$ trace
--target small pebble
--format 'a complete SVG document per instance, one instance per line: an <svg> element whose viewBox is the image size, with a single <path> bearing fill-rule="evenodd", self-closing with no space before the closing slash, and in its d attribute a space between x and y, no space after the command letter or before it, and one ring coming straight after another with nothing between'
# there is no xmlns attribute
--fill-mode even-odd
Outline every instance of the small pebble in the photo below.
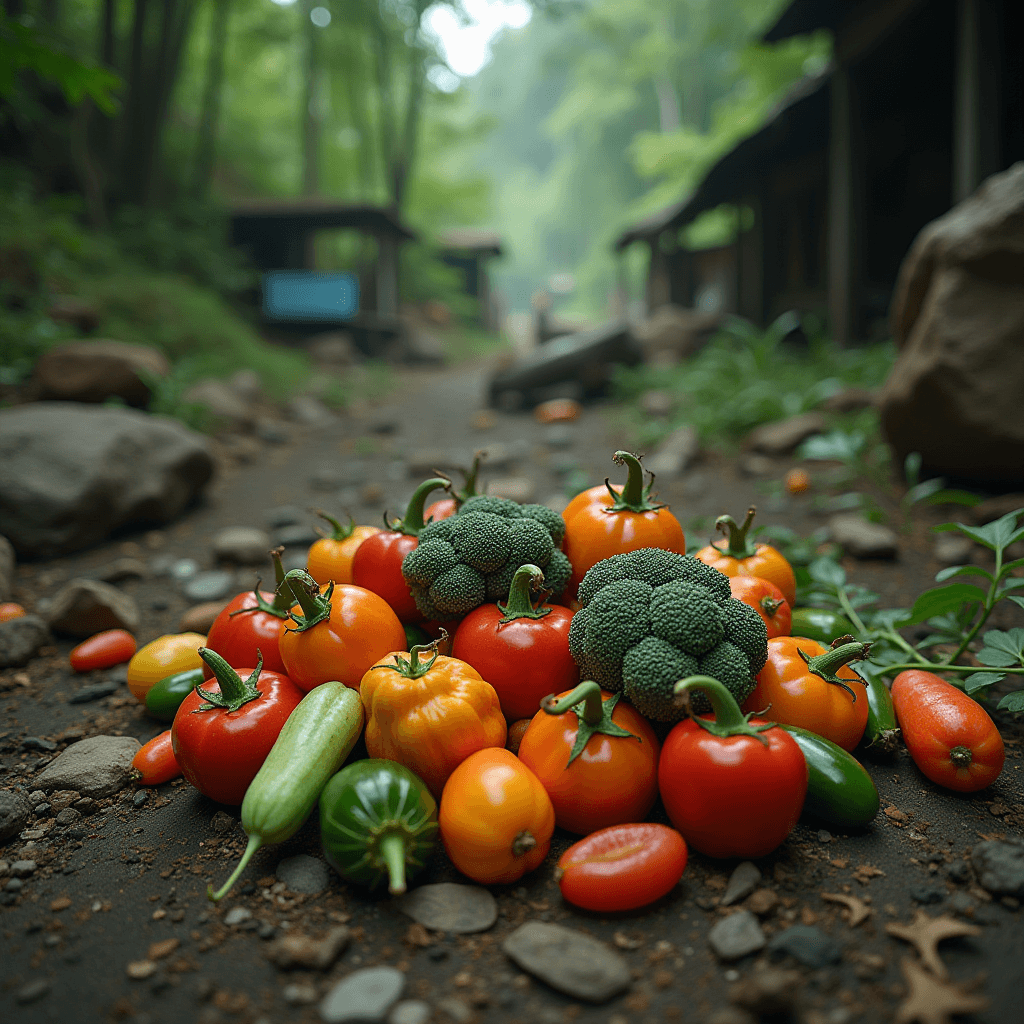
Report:
<svg viewBox="0 0 1024 1024"><path fill-rule="evenodd" d="M317 991L313 986L306 984L290 984L285 986L282 992L282 997L287 1004L294 1006L309 1005L317 1001L318 995Z"/></svg>
<svg viewBox="0 0 1024 1024"><path fill-rule="evenodd" d="M395 1004L388 1017L388 1024L426 1024L431 1015L431 1008L429 1004L420 1000L403 1000Z"/></svg>
<svg viewBox="0 0 1024 1024"><path fill-rule="evenodd" d="M34 874L37 869L37 863L33 860L17 860L11 864L10 869L11 874L18 878L25 878Z"/></svg>
<svg viewBox="0 0 1024 1024"><path fill-rule="evenodd" d="M23 882L18 878L10 878L5 885L5 891L9 893L19 893L23 888Z"/></svg>
<svg viewBox="0 0 1024 1024"><path fill-rule="evenodd" d="M50 982L44 979L35 979L22 986L18 991L16 997L16 1002L21 1005L27 1005L35 1002L46 996L50 990Z"/></svg>
<svg viewBox="0 0 1024 1024"><path fill-rule="evenodd" d="M244 907L233 907L224 917L224 924L230 926L237 926L252 918L252 912L248 909Z"/></svg>
<svg viewBox="0 0 1024 1024"><path fill-rule="evenodd" d="M719 921L708 933L708 943L719 958L726 961L737 960L764 947L766 940L758 920L750 911L743 910Z"/></svg>
<svg viewBox="0 0 1024 1024"><path fill-rule="evenodd" d="M157 970L157 964L150 960L146 959L137 961L129 962L126 968L126 973L128 977L134 980L145 980L152 976Z"/></svg>
<svg viewBox="0 0 1024 1024"><path fill-rule="evenodd" d="M305 854L300 854L283 860L278 865L275 873L278 880L284 883L291 892L313 895L324 891L330 883L330 875L328 867L323 861Z"/></svg>
<svg viewBox="0 0 1024 1024"><path fill-rule="evenodd" d="M822 829L817 832L817 838L820 843L828 843L832 841L832 834L826 830Z"/></svg>
<svg viewBox="0 0 1024 1024"><path fill-rule="evenodd" d="M38 817L47 817L51 809L51 804L43 802L34 807L34 814Z"/></svg>
<svg viewBox="0 0 1024 1024"><path fill-rule="evenodd" d="M187 581L196 576L200 568L198 562L193 559L186 558L174 561L168 568L169 575L176 580L183 582Z"/></svg>
<svg viewBox="0 0 1024 1024"><path fill-rule="evenodd" d="M207 571L199 573L189 580L183 588L183 594L188 600L196 603L211 602L224 597L235 587L235 573L227 571Z"/></svg>
<svg viewBox="0 0 1024 1024"><path fill-rule="evenodd" d="M738 865L731 875L725 892L721 900L721 906L729 906L742 900L752 893L761 880L762 875L757 866L750 861L745 861Z"/></svg>
<svg viewBox="0 0 1024 1024"><path fill-rule="evenodd" d="M392 967L383 966L357 970L333 986L320 1004L320 1015L327 1024L383 1020L391 1008L399 1000L405 985L405 974Z"/></svg>
<svg viewBox="0 0 1024 1024"><path fill-rule="evenodd" d="M139 808L143 806L147 803L149 796L149 790L143 789L136 792L133 798L133 805L135 808Z"/></svg>
<svg viewBox="0 0 1024 1024"><path fill-rule="evenodd" d="M769 952L773 954L788 954L804 966L813 969L817 969L839 962L842 956L841 949L827 934L817 927L806 925L795 925L773 936L768 945Z"/></svg>
<svg viewBox="0 0 1024 1024"><path fill-rule="evenodd" d="M51 752L57 750L57 744L50 740L38 737L28 737L22 741L21 746L23 750L29 751L33 750Z"/></svg>

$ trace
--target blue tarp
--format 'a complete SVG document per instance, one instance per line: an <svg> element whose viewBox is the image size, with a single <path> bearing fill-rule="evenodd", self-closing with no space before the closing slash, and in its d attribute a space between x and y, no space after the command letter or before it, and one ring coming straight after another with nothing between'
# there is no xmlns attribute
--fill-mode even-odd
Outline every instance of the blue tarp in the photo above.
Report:
<svg viewBox="0 0 1024 1024"><path fill-rule="evenodd" d="M263 275L263 312L266 319L273 321L303 321L334 322L351 319L359 310L359 285L355 275L341 272L289 271L273 271Z"/></svg>

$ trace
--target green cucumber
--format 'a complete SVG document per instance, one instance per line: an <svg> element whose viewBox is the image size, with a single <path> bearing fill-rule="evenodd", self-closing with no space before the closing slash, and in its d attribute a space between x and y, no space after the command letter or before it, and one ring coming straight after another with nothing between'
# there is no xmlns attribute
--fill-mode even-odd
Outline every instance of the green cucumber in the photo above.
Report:
<svg viewBox="0 0 1024 1024"><path fill-rule="evenodd" d="M868 715L866 727L862 741L868 748L879 750L891 755L897 749L900 732L889 688L881 677L877 676L870 680L864 680L867 691Z"/></svg>
<svg viewBox="0 0 1024 1024"><path fill-rule="evenodd" d="M800 607L793 610L790 635L815 640L827 646L840 637L854 634L854 627L844 616L835 611L819 608Z"/></svg>
<svg viewBox="0 0 1024 1024"><path fill-rule="evenodd" d="M362 732L364 714L359 692L337 681L329 681L317 686L306 695L290 715L260 770L246 791L241 810L241 822L249 837L248 845L237 868L217 893L208 888L210 899L219 900L228 892L255 853L262 845L280 843L294 835L304 823L328 781L345 761Z"/></svg>
<svg viewBox="0 0 1024 1024"><path fill-rule="evenodd" d="M202 668L195 668L170 675L160 680L148 691L145 701L147 712L153 717L166 722L173 721L179 706L194 689L204 681L204 672Z"/></svg>
<svg viewBox="0 0 1024 1024"><path fill-rule="evenodd" d="M779 723L780 727L790 734L800 747L807 761L809 780L803 811L831 824L851 828L863 827L870 823L877 813L880 803L878 792L869 774L853 756L833 742L807 730Z"/></svg>

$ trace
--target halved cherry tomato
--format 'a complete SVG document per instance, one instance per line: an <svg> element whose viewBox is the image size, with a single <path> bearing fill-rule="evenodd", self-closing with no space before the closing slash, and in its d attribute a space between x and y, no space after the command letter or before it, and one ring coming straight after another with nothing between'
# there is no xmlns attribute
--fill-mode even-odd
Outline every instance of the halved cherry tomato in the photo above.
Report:
<svg viewBox="0 0 1024 1024"><path fill-rule="evenodd" d="M167 729L142 746L133 759L132 765L140 774L139 782L146 786L157 785L178 777L182 774L181 769L174 754L171 731Z"/></svg>
<svg viewBox="0 0 1024 1024"><path fill-rule="evenodd" d="M632 910L649 904L670 892L684 874L688 856L685 839L675 830L659 823L619 824L597 831L571 846L559 859L555 873L562 895L567 901L585 909L601 912L614 912Z"/></svg>
<svg viewBox="0 0 1024 1024"><path fill-rule="evenodd" d="M5 602L0 604L0 622L9 621L26 615L26 611L23 606L14 602Z"/></svg>
<svg viewBox="0 0 1024 1024"><path fill-rule="evenodd" d="M542 784L520 760L504 748L491 747L476 751L460 764L447 780L440 800L439 821L442 841L450 859L459 871L481 884L510 883L539 866L548 852L555 824L554 808Z"/></svg>
<svg viewBox="0 0 1024 1024"><path fill-rule="evenodd" d="M751 576L769 580L778 587L792 608L796 603L796 579L792 568L786 559L774 548L766 544L755 544L748 539L748 534L756 509L751 506L742 525L737 525L730 515L722 515L716 521L716 528L727 535L727 542L724 546L712 543L695 553L697 558L728 576Z"/></svg>
<svg viewBox="0 0 1024 1024"><path fill-rule="evenodd" d="M613 458L617 464L628 466L628 477L625 486L617 493L608 483L588 489L573 499L562 514L567 527L562 548L572 564L573 572L563 598L569 600L575 597L580 582L588 569L600 561L613 555L648 547L659 548L683 554L686 550L684 533L680 523L665 504L652 500L650 485L645 488L643 482L643 469L638 458L628 452L618 451Z"/></svg>
<svg viewBox="0 0 1024 1024"><path fill-rule="evenodd" d="M916 765L927 778L943 787L960 792L975 792L993 783L1001 773L1005 755L1003 740L997 728L985 710L969 696L934 674L923 670L907 670L896 676L890 691L904 742Z"/></svg>
<svg viewBox="0 0 1024 1024"><path fill-rule="evenodd" d="M319 510L317 514L331 525L332 533L314 542L307 555L307 571L321 585L329 582L353 584L352 563L357 550L366 538L381 532L378 527L357 525L350 516L348 524L344 526L336 519Z"/></svg>
<svg viewBox="0 0 1024 1024"><path fill-rule="evenodd" d="M767 580L750 576L734 576L729 579L732 596L754 609L766 624L769 638L790 635L791 629L792 608L778 587Z"/></svg>
<svg viewBox="0 0 1024 1024"><path fill-rule="evenodd" d="M862 739L868 718L869 706L866 686L846 662L865 658L868 646L849 637L839 638L830 649L807 638L781 636L768 640L768 661L758 675L755 689L743 704L744 710L756 713L770 706L772 719L783 724L798 726L828 739L851 752Z"/></svg>
<svg viewBox="0 0 1024 1024"><path fill-rule="evenodd" d="M127 685L138 701L144 702L149 689L162 679L170 675L205 666L197 651L206 643L206 637L196 633L165 634L140 648L130 660L127 670Z"/></svg>
<svg viewBox="0 0 1024 1024"><path fill-rule="evenodd" d="M557 825L582 836L609 826L645 819L657 797L657 776L660 745L648 721L625 702L619 702L619 695L600 690L596 682L586 681L571 691L544 702L521 741L517 756L540 779L554 806Z"/></svg>
<svg viewBox="0 0 1024 1024"><path fill-rule="evenodd" d="M111 629L96 634L76 646L70 653L69 657L71 668L78 673L109 667L129 661L136 652L137 646L135 638L123 629Z"/></svg>

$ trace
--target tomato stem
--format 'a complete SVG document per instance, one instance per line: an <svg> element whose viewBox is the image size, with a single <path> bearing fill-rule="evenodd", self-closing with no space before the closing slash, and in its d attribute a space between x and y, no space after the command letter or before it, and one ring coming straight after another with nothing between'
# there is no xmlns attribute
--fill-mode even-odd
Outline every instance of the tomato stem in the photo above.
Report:
<svg viewBox="0 0 1024 1024"><path fill-rule="evenodd" d="M442 626L440 630L441 637L423 645L415 645L410 648L408 659L403 659L398 653L394 654L395 664L379 664L372 667L396 671L406 679L415 680L428 673L439 655L438 645L446 641L448 635ZM420 653L428 651L432 653L428 660L420 662Z"/></svg>
<svg viewBox="0 0 1024 1024"><path fill-rule="evenodd" d="M552 715L561 715L571 711L577 715L578 721L577 734L566 767L584 750L591 737L596 733L615 737L632 738L642 743L642 739L615 723L611 717L621 694L615 694L606 701L602 701L600 687L596 682L588 680L583 682L559 700L552 694L542 700L539 707L546 713Z"/></svg>
<svg viewBox="0 0 1024 1024"><path fill-rule="evenodd" d="M973 757L971 750L967 747L962 745L958 745L950 750L950 760L958 769L967 768L972 763Z"/></svg>
<svg viewBox="0 0 1024 1024"><path fill-rule="evenodd" d="M776 599L767 595L761 599L760 604L762 609L769 618L775 615L779 608L786 603L784 599Z"/></svg>
<svg viewBox="0 0 1024 1024"><path fill-rule="evenodd" d="M255 599L255 606L237 609L229 614L229 618L244 614L250 614L257 611L261 611L281 619L290 618L290 609L295 602L294 596L289 586L284 583L284 571L281 557L284 551L284 547L280 546L269 552L275 567L275 594L273 602L267 602L262 596L259 589L262 583L262 578L258 577L253 591Z"/></svg>
<svg viewBox="0 0 1024 1024"><path fill-rule="evenodd" d="M456 508L460 508L466 501L473 497L478 496L477 483L481 462L487 455L486 450L480 450L475 453L470 471L459 469L464 479L463 487L459 491L452 490L451 494L455 502Z"/></svg>
<svg viewBox="0 0 1024 1024"><path fill-rule="evenodd" d="M383 836L380 840L378 849L380 857L386 866L389 879L389 892L393 895L399 895L406 892L406 858L405 837L399 832L392 832Z"/></svg>
<svg viewBox="0 0 1024 1024"><path fill-rule="evenodd" d="M710 701L715 716L713 721L698 717L693 717L694 722L701 728L710 733L721 738L737 735L750 735L766 746L769 742L762 734L765 730L775 727L775 723L769 722L758 725L751 725L749 720L754 713L744 715L732 694L720 681L705 675L694 675L678 682L673 686L676 697L687 696L691 690L702 690Z"/></svg>
<svg viewBox="0 0 1024 1024"><path fill-rule="evenodd" d="M637 513L656 511L667 506L663 503L653 501L651 495L655 475L649 472L650 480L645 489L643 478L645 472L640 461L640 457L628 452L620 450L614 453L613 460L617 465L625 465L628 471L627 482L619 492L615 491L606 477L605 484L612 499L612 505L603 509L607 513L614 513L626 511Z"/></svg>
<svg viewBox="0 0 1024 1024"><path fill-rule="evenodd" d="M522 618L539 619L551 613L551 607L543 605L543 599L534 607L530 594L531 589L540 589L544 580L544 574L540 568L529 563L520 567L514 575L506 604L496 603L503 616L499 623L504 624Z"/></svg>
<svg viewBox="0 0 1024 1024"><path fill-rule="evenodd" d="M517 857L525 854L535 848L537 844L534 836L529 831L525 830L517 834L512 842L511 849L512 854Z"/></svg>
<svg viewBox="0 0 1024 1024"><path fill-rule="evenodd" d="M353 517L349 513L349 522L347 526L343 526L339 520L329 515L325 511L318 509L310 509L314 514L323 519L333 528L331 534L321 534L327 539L339 542L348 539L352 534L355 528L355 522Z"/></svg>
<svg viewBox="0 0 1024 1024"><path fill-rule="evenodd" d="M257 666L247 680L243 681L239 675L220 654L208 648L200 647L197 653L213 671L220 688L219 694L208 691L197 685L196 693L206 701L191 713L196 714L206 710L220 709L231 712L236 711L245 704L262 696L262 692L257 689L257 682L263 666L263 655L258 651Z"/></svg>
<svg viewBox="0 0 1024 1024"><path fill-rule="evenodd" d="M286 628L286 632L303 632L329 618L332 609L331 600L335 585L333 581L329 583L326 592L321 594L317 582L302 569L292 569L284 575L281 588L288 586L302 610L302 615L291 613L290 617L296 624L294 628Z"/></svg>
<svg viewBox="0 0 1024 1024"><path fill-rule="evenodd" d="M425 525L423 515L426 498L430 492L439 488L450 489L452 483L448 478L438 477L426 480L417 487L410 499L403 517L389 522L386 512L383 520L388 531L410 536L418 536Z"/></svg>
<svg viewBox="0 0 1024 1024"><path fill-rule="evenodd" d="M754 556L757 550L755 544L747 537L756 512L756 506L751 505L748 509L743 523L739 526L732 517L727 514L720 516L716 519L715 526L717 530L725 535L727 543L724 548L715 543L713 537L709 545L726 556L741 560Z"/></svg>
<svg viewBox="0 0 1024 1024"><path fill-rule="evenodd" d="M822 654L812 657L798 647L798 653L807 666L809 671L825 681L841 687L850 694L855 703L857 699L857 695L847 682L836 676L836 670L854 660L866 660L870 651L871 643L863 643L850 636L844 636L833 641L830 649Z"/></svg>
<svg viewBox="0 0 1024 1024"><path fill-rule="evenodd" d="M207 888L207 895L210 900L216 902L223 898L230 890L247 865L254 854L263 844L263 838L256 833L249 836L247 847L239 863L222 887L216 893L209 884Z"/></svg>

